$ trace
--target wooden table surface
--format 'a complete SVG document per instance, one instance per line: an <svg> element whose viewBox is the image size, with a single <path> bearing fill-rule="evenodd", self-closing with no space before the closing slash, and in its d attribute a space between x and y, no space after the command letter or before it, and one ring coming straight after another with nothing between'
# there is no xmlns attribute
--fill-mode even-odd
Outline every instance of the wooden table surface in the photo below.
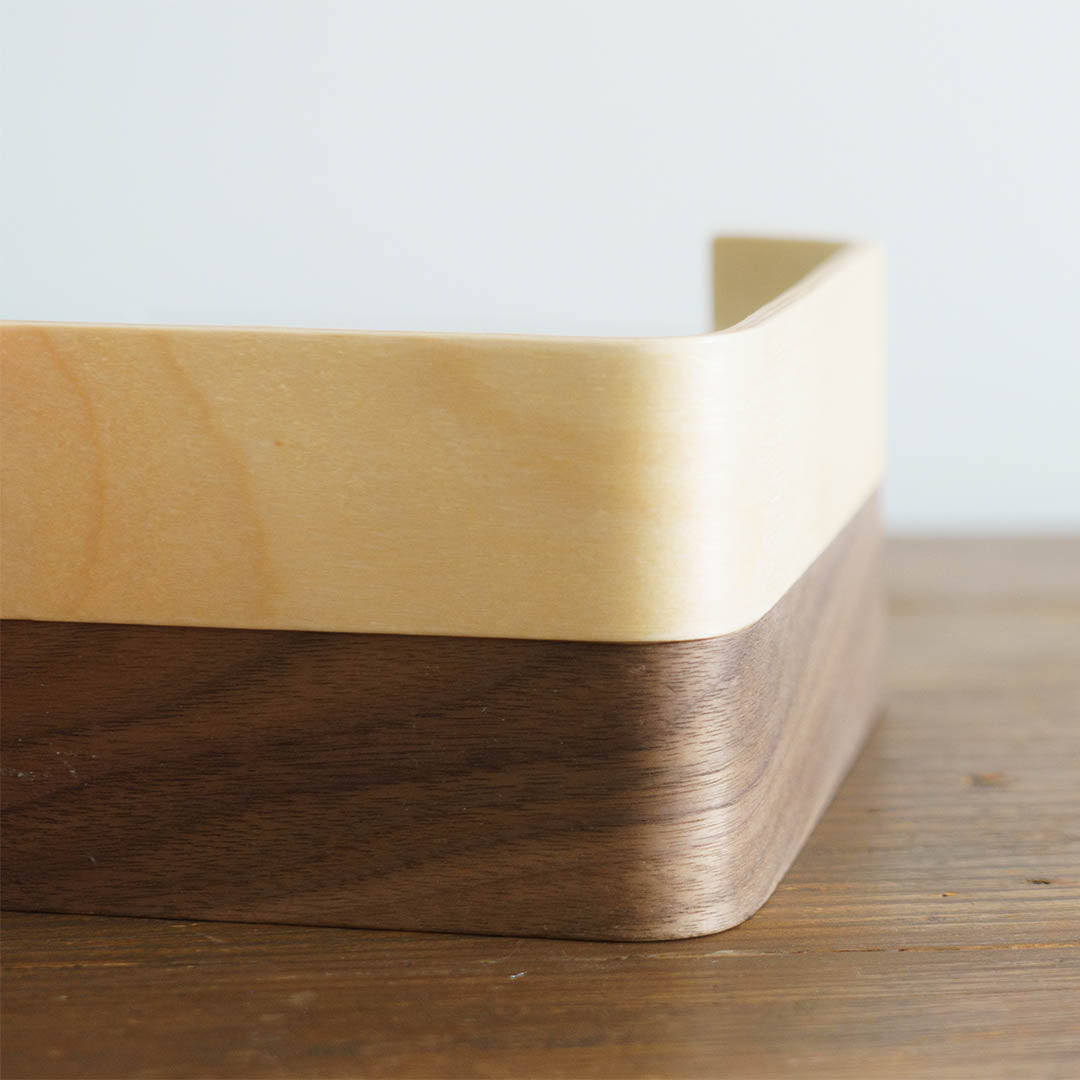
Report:
<svg viewBox="0 0 1080 1080"><path fill-rule="evenodd" d="M898 540L890 544L891 654L887 710L845 784L773 899L748 923L721 935L689 941L637 945L10 913L4 918L3 1073L5 1080L72 1077L851 1077L1080 1078L1080 538L1008 540Z"/></svg>

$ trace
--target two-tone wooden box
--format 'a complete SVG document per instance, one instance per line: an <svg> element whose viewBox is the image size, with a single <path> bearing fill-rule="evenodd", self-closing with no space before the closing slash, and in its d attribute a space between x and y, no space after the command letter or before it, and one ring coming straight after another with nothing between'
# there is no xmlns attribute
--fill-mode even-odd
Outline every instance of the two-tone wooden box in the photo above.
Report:
<svg viewBox="0 0 1080 1080"><path fill-rule="evenodd" d="M723 930L753 914L779 882L854 756L877 704L883 636L877 493L882 473L882 311L880 257L871 247L730 238L716 243L716 332L687 338L613 339L3 323L3 897L10 908L619 939L675 938Z"/></svg>

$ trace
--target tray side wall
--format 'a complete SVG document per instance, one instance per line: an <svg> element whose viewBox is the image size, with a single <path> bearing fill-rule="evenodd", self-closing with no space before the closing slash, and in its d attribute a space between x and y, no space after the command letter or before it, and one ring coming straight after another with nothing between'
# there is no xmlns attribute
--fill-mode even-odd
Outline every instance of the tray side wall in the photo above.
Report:
<svg viewBox="0 0 1080 1080"><path fill-rule="evenodd" d="M6 621L3 625L3 903L19 909L612 939L681 938L724 929L754 912L780 880L846 769L876 708L883 631L877 501L871 500L773 610L748 630L711 640L649 646Z"/></svg>
<svg viewBox="0 0 1080 1080"><path fill-rule="evenodd" d="M191 328L0 324L3 516L0 606L8 619L620 642L660 642L712 637L743 629L764 614L809 566L880 481L882 470L881 257L871 249L847 249L730 332L675 339L558 339ZM791 245L764 245L767 266Z"/></svg>

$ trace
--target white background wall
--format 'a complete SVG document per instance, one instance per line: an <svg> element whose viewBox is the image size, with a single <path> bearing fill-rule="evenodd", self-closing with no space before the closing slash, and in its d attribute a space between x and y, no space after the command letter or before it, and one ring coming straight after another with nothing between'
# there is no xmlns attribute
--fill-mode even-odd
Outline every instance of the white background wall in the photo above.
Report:
<svg viewBox="0 0 1080 1080"><path fill-rule="evenodd" d="M321 0L3 0L0 30L0 317L629 334L697 333L708 325L706 238L715 231L789 231L880 239L891 255L890 518L894 528L1023 530L1080 528L1080 304L1079 2L1072 0L755 0L340 2Z"/></svg>

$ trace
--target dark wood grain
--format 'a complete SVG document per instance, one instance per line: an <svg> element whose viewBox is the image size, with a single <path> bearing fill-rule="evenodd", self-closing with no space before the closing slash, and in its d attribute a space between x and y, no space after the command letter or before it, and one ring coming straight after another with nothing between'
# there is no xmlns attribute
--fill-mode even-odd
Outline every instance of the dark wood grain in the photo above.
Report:
<svg viewBox="0 0 1080 1080"><path fill-rule="evenodd" d="M1080 1060L1080 784L1080 538L1042 541L893 541L887 566L892 608L886 712L824 817L772 899L750 920L720 936L659 944L620 944L50 915L5 916L4 1080L79 1078L528 1077L847 1078L854 1080L1073 1080Z"/></svg>
<svg viewBox="0 0 1080 1080"><path fill-rule="evenodd" d="M752 627L721 638L653 646L15 622L4 624L4 902L8 908L617 939L675 938L721 930L749 916L777 885L849 764L878 702L883 635L877 504L872 499L778 604Z"/></svg>
<svg viewBox="0 0 1080 1080"><path fill-rule="evenodd" d="M929 1077L1073 1080L1080 1045L1073 1016L1080 977L1080 949L1064 947L948 951L772 952L727 945L724 937L654 945L502 939L263 926L55 916L10 916L7 1079L228 1077L561 1078L601 1077L738 1078L818 1077L822 1080Z"/></svg>

